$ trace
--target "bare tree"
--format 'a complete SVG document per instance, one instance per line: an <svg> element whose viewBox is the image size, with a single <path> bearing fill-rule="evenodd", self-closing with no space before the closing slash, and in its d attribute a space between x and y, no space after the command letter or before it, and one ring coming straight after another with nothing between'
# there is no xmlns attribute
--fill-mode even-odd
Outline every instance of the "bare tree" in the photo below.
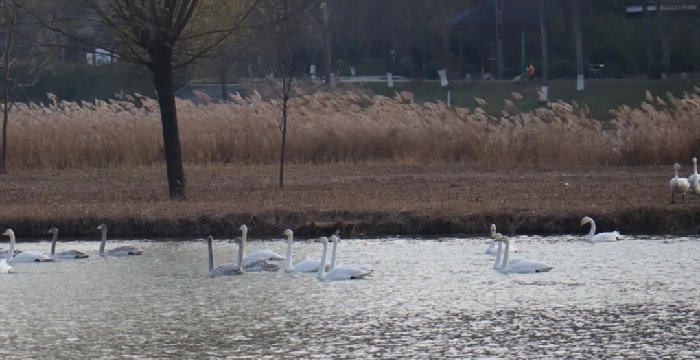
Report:
<svg viewBox="0 0 700 360"><path fill-rule="evenodd" d="M545 11L545 0L538 0L538 10L539 20L541 49L542 63L542 89L544 96L545 101L548 97L548 68L549 64L548 55L548 46L546 25L544 13Z"/></svg>
<svg viewBox="0 0 700 360"><path fill-rule="evenodd" d="M582 37L581 33L580 22L579 9L577 0L570 0L572 11L572 21L575 44L576 54L577 83L576 88L579 91L584 90L585 86L584 81L583 56L582 41Z"/></svg>
<svg viewBox="0 0 700 360"><path fill-rule="evenodd" d="M152 74L160 108L165 156L170 200L184 200L186 184L182 162L174 94L173 70L187 65L208 54L231 35L246 27L246 21L260 0L225 1L221 0L81 0L92 13L87 19L82 19L83 26L75 26L76 22L69 19L44 17L40 12L31 10L37 8L36 3L31 6L27 4L37 0L11 0L30 12L45 26L89 50L97 48L110 49L117 58L146 66ZM107 29L114 35L106 41L85 36L86 23L94 27Z"/></svg>

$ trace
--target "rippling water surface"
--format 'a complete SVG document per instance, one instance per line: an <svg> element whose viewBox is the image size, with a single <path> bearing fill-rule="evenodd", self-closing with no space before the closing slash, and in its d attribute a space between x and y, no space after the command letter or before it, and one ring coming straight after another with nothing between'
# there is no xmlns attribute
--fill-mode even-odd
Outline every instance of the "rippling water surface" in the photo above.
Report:
<svg viewBox="0 0 700 360"><path fill-rule="evenodd" d="M15 265L16 274L0 274L0 358L196 358L219 357L242 358L544 358L638 357L700 358L699 270L700 240L693 238L648 238L593 245L583 242L581 237L516 237L515 242L523 252L515 255L554 265L552 272L526 275L497 273L492 269L493 257L483 254L487 246L485 238L343 240L339 247L340 260L370 265L376 272L366 280L323 282L308 274L257 273L211 279L206 277L206 247L203 241L127 241L144 249L144 255L105 259L96 255L97 242L60 242L59 249L79 249L91 254L90 259ZM237 246L228 241L216 241L216 262L231 262ZM321 253L320 244L298 242L294 244L295 260ZM285 243L251 241L250 250L270 247L284 254ZM48 251L49 243L18 243L19 249ZM109 241L108 248L123 242Z"/></svg>

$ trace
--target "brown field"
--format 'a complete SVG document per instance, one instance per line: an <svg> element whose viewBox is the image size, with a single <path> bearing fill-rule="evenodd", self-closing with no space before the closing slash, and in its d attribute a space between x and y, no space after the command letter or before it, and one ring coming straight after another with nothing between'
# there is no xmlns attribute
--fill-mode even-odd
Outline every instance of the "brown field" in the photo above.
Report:
<svg viewBox="0 0 700 360"><path fill-rule="evenodd" d="M619 230L626 234L697 234L700 230L700 200L688 194L683 204L671 205L668 183L672 175L670 166L587 166L492 167L462 164L428 164L384 162L288 165L285 190L281 191L277 187L278 167L270 165L190 167L186 168L188 200L183 202L168 202L164 168L117 169L62 171L26 171L0 176L0 226L13 228L20 238L44 237L48 228L56 224L65 236L97 237L95 227L103 221L109 224L111 236L136 237L200 237L208 233L221 237L238 235L236 227L244 222L252 227L251 237L279 237L284 228L293 228L301 236L324 234L341 227L345 236L398 235L442 235L453 234L486 235L490 223L496 223L502 232L510 234L528 234L585 233L589 229L579 227L579 219L587 214L596 218L599 231Z"/></svg>

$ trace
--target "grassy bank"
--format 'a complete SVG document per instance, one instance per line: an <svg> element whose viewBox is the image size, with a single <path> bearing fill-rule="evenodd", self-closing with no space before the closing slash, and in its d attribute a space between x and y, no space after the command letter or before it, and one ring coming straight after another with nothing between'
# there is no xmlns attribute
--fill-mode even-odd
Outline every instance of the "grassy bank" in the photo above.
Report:
<svg viewBox="0 0 700 360"><path fill-rule="evenodd" d="M596 219L599 231L619 230L624 234L700 234L700 200L687 195L683 204L671 205L668 181L672 175L670 166L601 167L497 167L460 164L421 164L377 162L367 162L362 164L346 163L289 166L285 191L277 189L277 169L275 165L223 167L190 167L186 169L189 199L184 202L168 202L164 168L159 167L73 171L30 171L0 176L0 226L14 229L20 239L47 238L46 231L52 226L58 226L63 236L97 239L98 231L94 228L103 221L109 225L111 237L201 237L210 233L218 237L238 236L237 226L244 223L251 226L251 238L269 237L280 238L283 229L292 228L301 238L328 234L339 227L345 236L428 235L434 236L454 234L486 236L492 222L505 234L584 234L589 230L578 225L582 216L589 215ZM640 179L632 184L629 179Z"/></svg>

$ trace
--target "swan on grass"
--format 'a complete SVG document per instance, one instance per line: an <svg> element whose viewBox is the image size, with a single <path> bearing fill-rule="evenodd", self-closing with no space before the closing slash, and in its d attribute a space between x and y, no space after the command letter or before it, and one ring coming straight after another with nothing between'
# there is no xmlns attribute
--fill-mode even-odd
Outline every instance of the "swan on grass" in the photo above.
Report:
<svg viewBox="0 0 700 360"><path fill-rule="evenodd" d="M618 231L608 232L604 232L596 234L595 235L596 227L594 220L590 216L586 216L581 219L580 225L583 226L586 224L590 224L591 226L589 233L587 236L586 241L591 243L604 242L609 242L621 240L622 238Z"/></svg>
<svg viewBox="0 0 700 360"><path fill-rule="evenodd" d="M360 279L369 275L373 272L355 268L337 267L326 272L325 270L325 266L319 266L317 277L320 280L329 280L333 281L338 280L343 280ZM322 254L321 263L325 264L327 258L328 238L324 236L316 240L317 242L321 242L323 246L323 250Z"/></svg>
<svg viewBox="0 0 700 360"><path fill-rule="evenodd" d="M7 260L8 264L10 262L16 263L17 262L49 262L54 261L54 259L46 255L36 251L27 251L17 254L13 256L9 254L14 254L14 249L16 241L15 235L12 229L8 229L2 234L10 237L10 247L8 251Z"/></svg>
<svg viewBox="0 0 700 360"><path fill-rule="evenodd" d="M76 259L87 258L90 256L80 251L74 250L65 250L58 253L55 252L58 234L58 229L55 227L53 227L47 232L53 234L51 247L51 251L49 256L56 259Z"/></svg>
<svg viewBox="0 0 700 360"><path fill-rule="evenodd" d="M491 232L491 241L489 246L485 252L485 254L490 255L495 255L496 253L496 235L501 233L497 233L497 229L495 224L491 224L490 230ZM515 253L520 251L517 247L513 246L510 251Z"/></svg>
<svg viewBox="0 0 700 360"><path fill-rule="evenodd" d="M144 250L131 246L120 246L116 248L105 251L105 247L107 239L107 228L106 224L102 224L97 227L98 230L101 230L102 234L101 242L99 248L99 255L104 256L116 256L137 255L141 255Z"/></svg>
<svg viewBox="0 0 700 360"><path fill-rule="evenodd" d="M285 259L285 272L316 272L321 264L321 260L308 257L306 259L299 262L295 264L292 263L292 256L293 232L291 229L286 229L284 234L287 238L287 247Z"/></svg>
<svg viewBox="0 0 700 360"><path fill-rule="evenodd" d="M239 229L243 232L240 240L238 258L237 256L236 265L241 267L244 272L273 272L279 270L279 265L268 261L269 258L278 259L285 259L281 255L277 254L272 251L267 249L253 252L249 255L245 255L245 252L247 240L247 233L248 229L246 225L242 225Z"/></svg>
<svg viewBox="0 0 700 360"><path fill-rule="evenodd" d="M527 259L510 259L509 254L510 240L499 233L495 236L498 244L497 256L494 265L494 269L498 270L504 273L537 273L550 271L553 267L539 262ZM502 243L505 242L505 251L502 252ZM501 255L503 252L503 257L501 262Z"/></svg>
<svg viewBox="0 0 700 360"><path fill-rule="evenodd" d="M330 270L337 268L349 268L367 272L371 272L374 271L368 267L370 266L359 264L340 264L336 266L336 258L338 245L341 239L336 235L332 235L330 240L334 243L333 245L330 264L328 268Z"/></svg>
<svg viewBox="0 0 700 360"><path fill-rule="evenodd" d="M208 275L211 277L223 276L242 275L243 272L240 266L232 263L221 264L214 268L213 249L213 237L211 236L207 236L206 240L208 248ZM239 254L242 248L239 245Z"/></svg>
<svg viewBox="0 0 700 360"><path fill-rule="evenodd" d="M690 184L687 178L679 178L679 171L681 168L680 164L676 163L674 165L674 177L670 180L669 184L671 191L672 196L671 199L671 204L675 204L675 200L674 198L675 194L681 194L681 203L684 199L684 194L690 190Z"/></svg>

